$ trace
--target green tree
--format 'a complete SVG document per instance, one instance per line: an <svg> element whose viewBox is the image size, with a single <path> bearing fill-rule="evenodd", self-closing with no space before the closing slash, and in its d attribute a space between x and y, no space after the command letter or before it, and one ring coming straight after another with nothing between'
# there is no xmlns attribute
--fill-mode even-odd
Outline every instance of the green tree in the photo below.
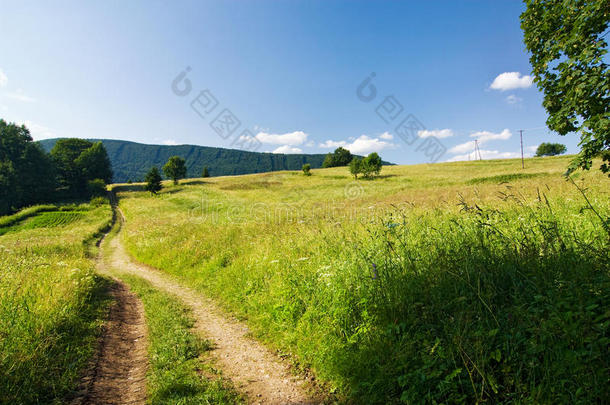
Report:
<svg viewBox="0 0 610 405"><path fill-rule="evenodd" d="M88 182L96 179L100 179L109 184L112 179L112 171L110 162L105 148L101 142L93 143L83 139L75 138L59 139L51 151L51 155L57 169L59 177L59 183L64 193L69 196L74 197L76 196L81 197L89 194Z"/></svg>
<svg viewBox="0 0 610 405"><path fill-rule="evenodd" d="M151 194L155 194L162 189L161 176L157 167L152 167L145 177L146 184L145 189L151 193Z"/></svg>
<svg viewBox="0 0 610 405"><path fill-rule="evenodd" d="M350 151L342 147L339 147L332 153L327 154L323 163L322 167L326 168L330 167L347 166L352 161L353 157Z"/></svg>
<svg viewBox="0 0 610 405"><path fill-rule="evenodd" d="M76 166L80 169L82 174L87 181L98 179L102 180L107 184L112 183L112 175L113 175L110 161L106 150L101 142L96 142L90 147L82 152L78 158L75 161Z"/></svg>
<svg viewBox="0 0 610 405"><path fill-rule="evenodd" d="M361 169L362 159L358 157L354 157L350 163L349 165L349 169L351 174L354 175L355 180L357 180L357 177L360 172L361 174Z"/></svg>
<svg viewBox="0 0 610 405"><path fill-rule="evenodd" d="M207 166L204 166L202 170L202 177L205 178L210 177L209 173L208 168Z"/></svg>
<svg viewBox="0 0 610 405"><path fill-rule="evenodd" d="M362 173L365 177L371 177L374 175L379 175L382 167L382 161L380 157L376 152L373 152L363 159L361 165L360 169Z"/></svg>
<svg viewBox="0 0 610 405"><path fill-rule="evenodd" d="M604 59L608 45L604 37L610 22L610 2L602 0L575 0L569 1L547 0L525 0L527 8L521 15L521 27L524 32L524 42L531 55L530 59L536 84L544 93L543 105L549 114L547 121L548 127L562 135L577 131L580 132L580 155L570 164L569 172L577 168L590 169L594 157L601 156L603 163L600 168L605 174L610 172L610 73Z"/></svg>
<svg viewBox="0 0 610 405"><path fill-rule="evenodd" d="M27 205L47 201L54 199L55 183L53 165L50 158L41 148L39 144L34 142L28 129L24 126L19 126L0 119L0 215L9 213L14 209Z"/></svg>
<svg viewBox="0 0 610 405"><path fill-rule="evenodd" d="M178 184L178 180L184 178L186 175L186 171L185 160L178 156L171 156L168 161L163 167L163 171L165 175L173 180L174 184Z"/></svg>
<svg viewBox="0 0 610 405"><path fill-rule="evenodd" d="M565 145L557 143L541 143L538 147L535 155L536 157L547 156L553 156L565 153L567 149Z"/></svg>
<svg viewBox="0 0 610 405"><path fill-rule="evenodd" d="M311 176L311 165L308 163L307 163L302 166L302 170L305 176Z"/></svg>
<svg viewBox="0 0 610 405"><path fill-rule="evenodd" d="M84 139L72 138L67 139L59 139L51 151L51 156L57 170L58 178L58 183L63 194L71 196L84 195L86 188L86 178L83 176L82 169L76 165L76 161L82 153L94 144Z"/></svg>

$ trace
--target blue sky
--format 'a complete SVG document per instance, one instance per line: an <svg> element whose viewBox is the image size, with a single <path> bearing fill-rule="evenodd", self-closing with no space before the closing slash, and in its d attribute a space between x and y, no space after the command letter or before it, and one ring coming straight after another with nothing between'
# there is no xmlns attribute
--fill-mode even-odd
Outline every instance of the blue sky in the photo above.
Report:
<svg viewBox="0 0 610 405"><path fill-rule="evenodd" d="M477 138L483 158L519 157L519 129L523 129L526 156L541 142L554 141L566 144L570 153L578 152L576 135L562 137L545 130L546 113L541 105L542 95L528 77L531 71L518 20L524 6L520 1L437 1L415 2L381 1L234 1L160 2L156 1L54 2L3 1L0 31L0 118L28 125L36 139L57 137L109 138L156 144L190 144L282 152L326 153L341 145L361 155L375 150L386 160L402 164L469 159ZM372 72L376 98L364 102L371 89L367 84L358 98L357 88ZM172 81L189 66L190 91L180 79L173 90ZM406 118L409 129L397 129Z"/></svg>

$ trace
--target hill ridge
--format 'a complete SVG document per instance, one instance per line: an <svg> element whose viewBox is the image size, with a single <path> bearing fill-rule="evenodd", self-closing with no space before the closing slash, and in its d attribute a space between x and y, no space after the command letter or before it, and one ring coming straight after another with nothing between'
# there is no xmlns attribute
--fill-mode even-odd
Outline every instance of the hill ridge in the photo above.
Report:
<svg viewBox="0 0 610 405"><path fill-rule="evenodd" d="M162 167L171 156L177 155L186 159L187 177L200 177L203 167L207 166L211 176L235 175L258 173L283 170L300 170L303 164L309 163L312 168L321 168L326 154L279 154L268 152L253 152L226 148L186 144L178 145L155 145L123 140L90 138L89 141L101 141L108 152L114 174L113 181L119 183L142 180L152 166ZM51 150L59 138L52 138L38 141L47 152Z"/></svg>

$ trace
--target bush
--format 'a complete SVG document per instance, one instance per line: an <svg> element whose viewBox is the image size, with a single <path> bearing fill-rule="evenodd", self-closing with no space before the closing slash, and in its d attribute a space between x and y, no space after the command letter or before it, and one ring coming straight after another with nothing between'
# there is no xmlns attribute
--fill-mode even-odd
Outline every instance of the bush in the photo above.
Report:
<svg viewBox="0 0 610 405"><path fill-rule="evenodd" d="M311 176L311 165L309 163L302 165L302 170L305 176Z"/></svg>
<svg viewBox="0 0 610 405"><path fill-rule="evenodd" d="M162 189L161 177L159 171L156 167L152 167L147 174L145 179L146 183L145 189L151 193L151 194L155 194Z"/></svg>
<svg viewBox="0 0 610 405"><path fill-rule="evenodd" d="M90 201L90 205L93 207L98 207L106 204L110 201L106 198L101 196L95 196L97 197L93 197Z"/></svg>
<svg viewBox="0 0 610 405"><path fill-rule="evenodd" d="M535 156L537 157L548 156L552 156L559 155L564 153L568 150L565 145L557 143L541 143L537 148Z"/></svg>
<svg viewBox="0 0 610 405"><path fill-rule="evenodd" d="M106 183L101 179L95 179L87 182L87 186L88 194L92 197L96 197L105 196L107 193Z"/></svg>

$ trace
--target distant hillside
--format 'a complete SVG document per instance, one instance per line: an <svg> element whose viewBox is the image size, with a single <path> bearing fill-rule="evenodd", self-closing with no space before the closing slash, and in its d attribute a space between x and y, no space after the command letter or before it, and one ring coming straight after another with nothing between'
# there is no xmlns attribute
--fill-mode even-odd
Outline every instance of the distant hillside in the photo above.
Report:
<svg viewBox="0 0 610 405"><path fill-rule="evenodd" d="M152 166L156 166L160 169L167 161L169 157L176 155L186 158L187 172L187 177L200 177L203 167L208 165L210 176L234 175L283 170L300 170L303 164L308 163L314 168L321 168L325 154L281 154L250 152L239 150L191 145L179 145L175 146L142 144L128 141L101 139L107 151L112 164L114 175L113 182L141 181ZM39 141L45 150L50 151L58 139L48 139Z"/></svg>

